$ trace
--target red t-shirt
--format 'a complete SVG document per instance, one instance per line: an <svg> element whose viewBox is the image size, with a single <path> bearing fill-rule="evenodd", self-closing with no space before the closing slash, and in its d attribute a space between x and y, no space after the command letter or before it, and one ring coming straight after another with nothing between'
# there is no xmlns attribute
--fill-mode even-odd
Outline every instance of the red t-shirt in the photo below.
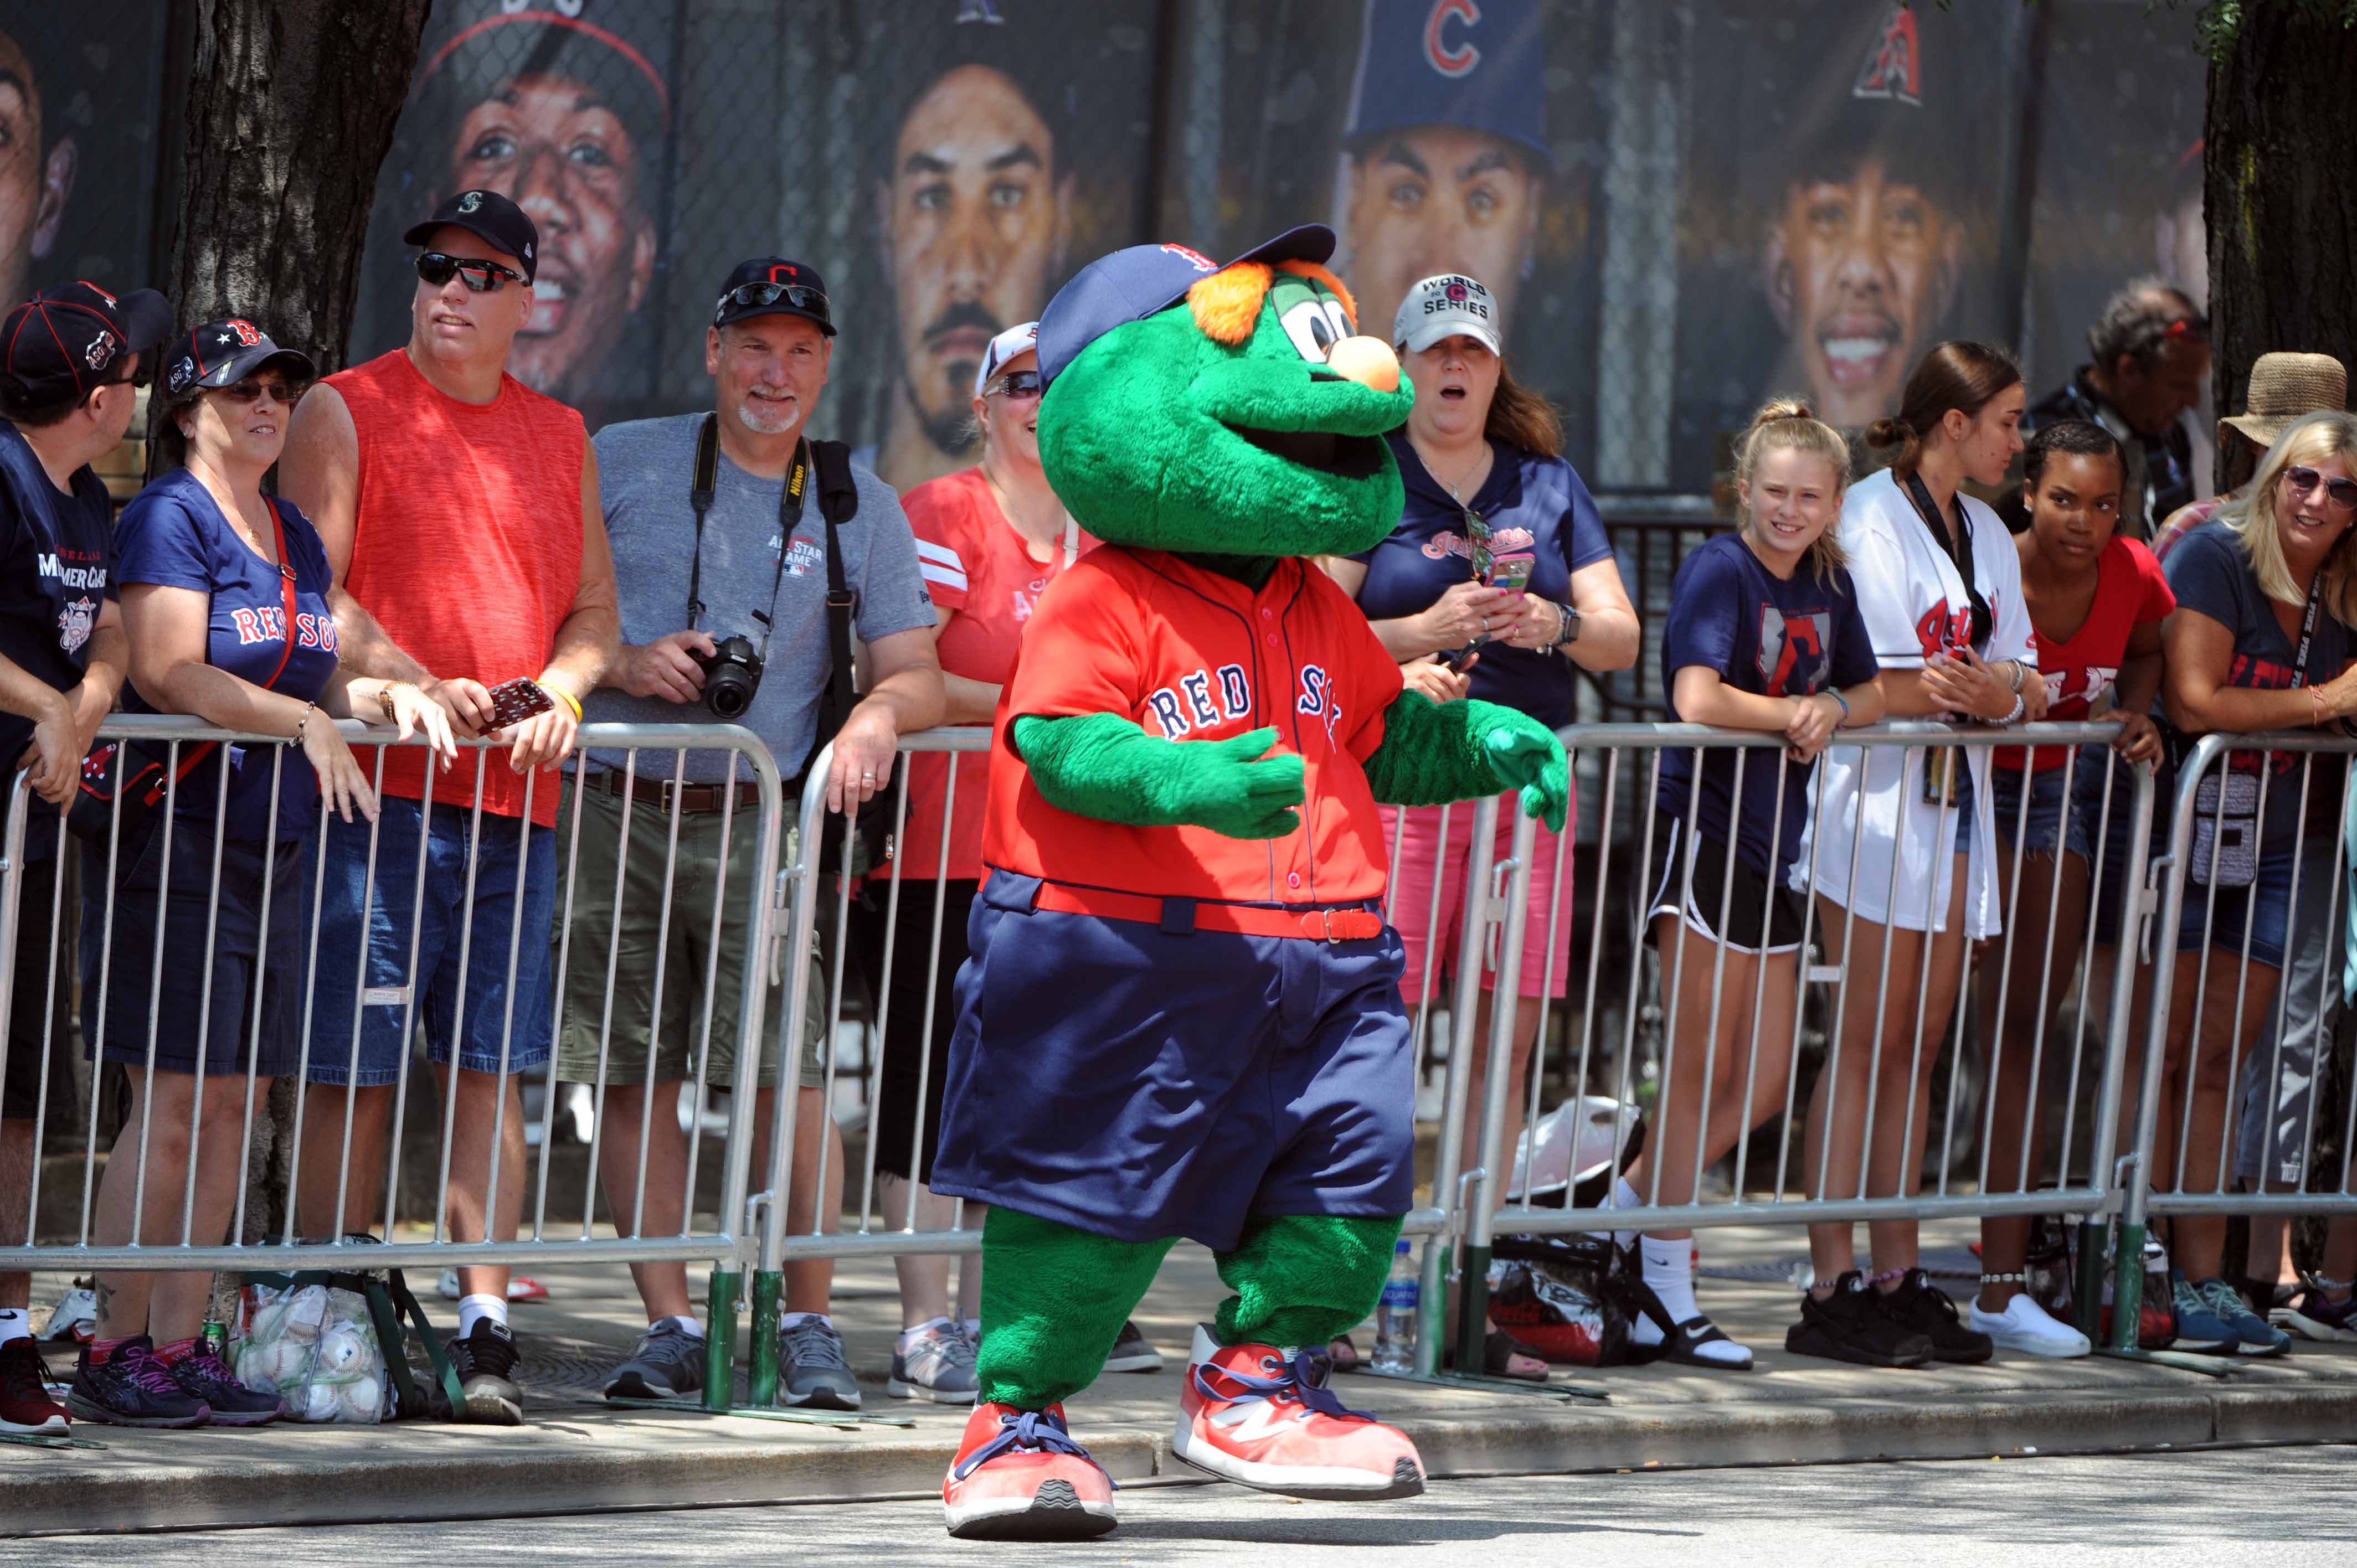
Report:
<svg viewBox="0 0 2357 1568"><path fill-rule="evenodd" d="M1019 639L1040 595L1065 568L1065 542L1058 540L1045 564L1034 558L1025 539L1006 521L979 467L931 480L909 491L902 502L917 542L921 571L933 603L947 623L936 641L943 671L984 683L1003 684L1014 670ZM896 852L904 880L978 879L983 873L982 840L990 771L986 754L917 752L909 758L907 830ZM946 873L941 871L942 803L953 759L958 780ZM1078 536L1080 551L1092 549L1097 542L1083 532Z"/></svg>
<svg viewBox="0 0 2357 1568"><path fill-rule="evenodd" d="M1062 883L1157 896L1250 902L1342 904L1383 896L1390 850L1361 764L1383 742L1385 713L1403 687L1399 670L1353 601L1309 562L1284 558L1259 592L1163 553L1104 546L1063 573L1037 604L1001 700L994 738L984 857L989 865ZM1225 738L1269 725L1280 731L1276 750L1299 754L1305 762L1303 828L1277 841L1238 841L1200 827L1136 827L1071 815L1044 800L1010 742L1015 717L1117 713L1156 737L1189 742Z"/></svg>
<svg viewBox="0 0 2357 1568"><path fill-rule="evenodd" d="M2097 561L2097 588L2085 621L2072 638L2058 644L2039 637L2036 659L2048 686L2050 723L2084 722L2090 715L2094 703L2114 689L2132 633L2140 626L2158 622L2174 609L2176 602L2155 556L2144 543L2115 534ZM2064 766L2072 747L2049 746L2035 748L2034 771L2045 771ZM2027 747L1998 747L1994 755L1995 765L2019 770Z"/></svg>

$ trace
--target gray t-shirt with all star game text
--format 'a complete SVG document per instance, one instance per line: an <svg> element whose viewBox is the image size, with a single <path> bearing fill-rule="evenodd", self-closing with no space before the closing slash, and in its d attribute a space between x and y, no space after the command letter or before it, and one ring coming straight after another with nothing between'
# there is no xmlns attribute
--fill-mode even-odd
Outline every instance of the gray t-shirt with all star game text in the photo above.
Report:
<svg viewBox="0 0 2357 1568"><path fill-rule="evenodd" d="M780 504L785 480L754 477L731 463L724 448L718 458L715 494L704 522L699 594L705 607L695 626L716 640L740 634L759 648L775 584L773 628L758 694L740 720L770 746L783 780L799 769L813 744L820 698L828 679L826 535L813 481L790 540L781 539ZM608 425L594 437L604 517L614 553L622 642L640 646L687 627L691 564L696 551L695 515L690 498L698 434L705 415L699 413ZM895 491L870 472L854 467L858 509L838 530L846 584L856 597L855 631L863 642L936 624L909 525ZM668 724L722 723L701 700L684 704L605 688L583 703L587 721ZM685 777L705 783L729 777L729 758L722 752L690 752ZM640 776L669 779L674 759L668 752L640 756ZM622 755L599 749L592 758L619 768Z"/></svg>

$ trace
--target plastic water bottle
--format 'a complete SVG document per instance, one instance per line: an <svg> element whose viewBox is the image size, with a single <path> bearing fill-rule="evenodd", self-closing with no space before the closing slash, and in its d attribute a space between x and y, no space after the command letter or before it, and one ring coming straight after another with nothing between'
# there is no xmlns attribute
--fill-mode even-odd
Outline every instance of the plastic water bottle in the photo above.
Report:
<svg viewBox="0 0 2357 1568"><path fill-rule="evenodd" d="M1377 1317L1377 1335L1372 1365L1375 1372L1392 1375L1411 1375L1414 1371L1419 1302L1419 1274L1408 1239L1400 1239L1396 1244L1393 1268L1381 1294Z"/></svg>

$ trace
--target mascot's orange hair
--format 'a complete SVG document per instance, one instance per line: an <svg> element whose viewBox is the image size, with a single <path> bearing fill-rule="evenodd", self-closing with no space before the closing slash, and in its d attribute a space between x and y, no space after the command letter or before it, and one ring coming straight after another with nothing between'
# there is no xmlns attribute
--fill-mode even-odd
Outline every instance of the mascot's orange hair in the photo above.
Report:
<svg viewBox="0 0 2357 1568"><path fill-rule="evenodd" d="M1193 317L1201 331L1216 341L1232 346L1247 340L1278 268L1319 283L1338 295L1355 328L1358 315L1354 298L1339 278L1323 264L1289 259L1275 267L1256 261L1235 263L1193 285L1187 296Z"/></svg>

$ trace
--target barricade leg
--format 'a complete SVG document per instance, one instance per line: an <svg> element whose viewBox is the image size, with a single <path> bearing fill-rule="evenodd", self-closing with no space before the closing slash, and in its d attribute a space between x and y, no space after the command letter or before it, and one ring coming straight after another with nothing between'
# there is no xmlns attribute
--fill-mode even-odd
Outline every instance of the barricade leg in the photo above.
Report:
<svg viewBox="0 0 2357 1568"><path fill-rule="evenodd" d="M734 1355L741 1273L716 1261L711 1272L708 1289L704 1402L705 1409L716 1413L729 1409L734 1399Z"/></svg>

